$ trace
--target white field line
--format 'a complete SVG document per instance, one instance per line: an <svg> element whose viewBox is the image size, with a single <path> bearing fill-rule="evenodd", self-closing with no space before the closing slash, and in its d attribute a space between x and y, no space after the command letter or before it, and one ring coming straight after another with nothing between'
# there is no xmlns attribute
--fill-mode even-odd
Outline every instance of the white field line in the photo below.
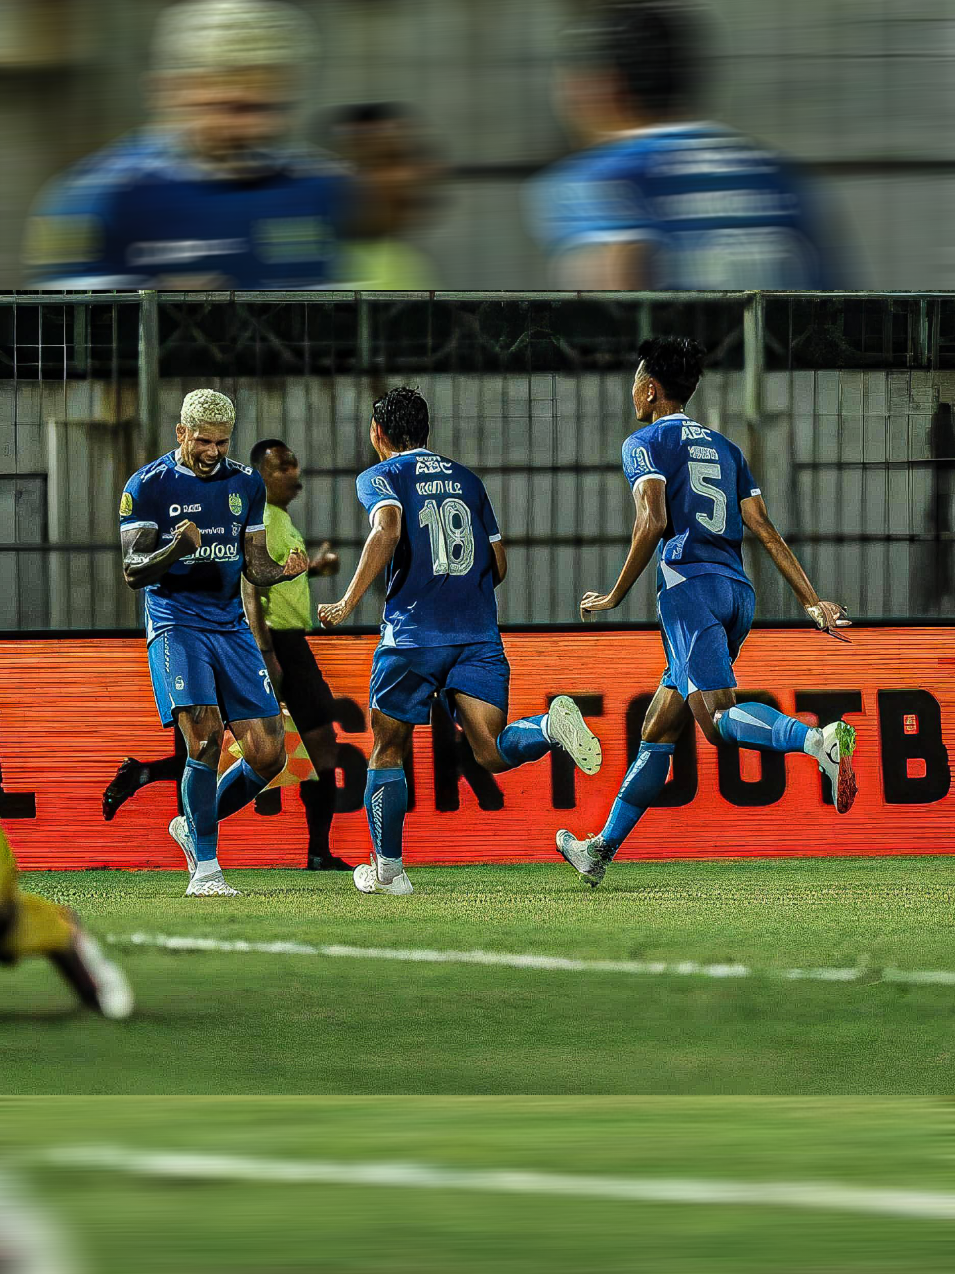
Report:
<svg viewBox="0 0 955 1274"><path fill-rule="evenodd" d="M858 967L757 969L743 964L710 964L691 961L665 962L586 959L534 954L520 954L474 950L469 951L362 947L334 944L317 945L284 941L260 942L184 936L155 935L138 932L130 935L108 935L107 940L110 944L157 947L175 951L313 956L421 963L482 965L547 971L647 975L701 976L717 979L741 979L760 976L793 981L802 980L833 982L877 981L910 984L955 985L955 971Z"/></svg>
<svg viewBox="0 0 955 1274"><path fill-rule="evenodd" d="M602 1177L515 1170L474 1170L424 1164L281 1160L184 1152L149 1152L111 1146L72 1146L51 1149L30 1157L31 1161L63 1168L115 1171L144 1177L238 1182L396 1187L507 1194L552 1195L640 1202L716 1205L748 1205L886 1215L932 1220L955 1221L955 1193L872 1187L857 1187L825 1182L782 1182Z"/></svg>

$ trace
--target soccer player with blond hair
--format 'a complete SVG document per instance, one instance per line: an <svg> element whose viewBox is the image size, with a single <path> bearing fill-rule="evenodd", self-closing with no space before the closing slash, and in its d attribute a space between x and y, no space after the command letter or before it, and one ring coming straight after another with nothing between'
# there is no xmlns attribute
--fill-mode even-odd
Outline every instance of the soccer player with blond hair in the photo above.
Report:
<svg viewBox="0 0 955 1274"><path fill-rule="evenodd" d="M164 727L179 726L189 751L181 786L184 814L171 822L169 831L183 851L190 871L189 896L234 896L239 892L225 881L217 859L218 823L253 800L285 766L284 733L279 706L260 652L245 617L241 596L241 576L260 589L308 571L308 556L295 549L281 565L269 555L264 522L265 485L258 472L228 457L236 417L232 401L217 391L202 388L186 395L176 430L178 447L140 469L127 483L119 504L124 576L129 587L144 590L148 660L156 704ZM218 767L225 722L241 747L242 756L218 781Z"/></svg>

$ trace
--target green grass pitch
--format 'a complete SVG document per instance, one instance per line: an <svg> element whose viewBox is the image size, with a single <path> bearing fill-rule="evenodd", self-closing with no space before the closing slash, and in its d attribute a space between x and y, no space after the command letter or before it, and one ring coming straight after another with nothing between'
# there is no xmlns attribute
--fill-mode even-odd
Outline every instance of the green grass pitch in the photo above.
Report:
<svg viewBox="0 0 955 1274"><path fill-rule="evenodd" d="M533 1274L833 1274L946 1274L951 1268L953 1218L896 1214L877 1204L872 1211L756 1205L749 1202L666 1203L541 1192L518 1194L467 1189L269 1181L260 1164L424 1165L461 1172L512 1172L649 1181L731 1182L761 1186L806 1183L828 1189L903 1190L952 1205L953 1104L938 1099L512 1098L245 1098L0 1100L0 1210L10 1177L80 1251L86 1271L100 1273L270 1274L325 1270L351 1274ZM252 1158L250 1179L236 1182L216 1171L204 1181L181 1175L134 1175L122 1167L50 1166L48 1152L92 1145L131 1151Z"/></svg>
<svg viewBox="0 0 955 1274"><path fill-rule="evenodd" d="M955 986L884 982L879 969L955 970L955 860L930 856L910 858L765 860L627 863L616 866L598 891L587 890L564 864L419 868L412 871L416 892L410 899L358 896L349 876L275 870L230 872L244 898L186 899L184 873L97 872L24 875L23 886L74 905L95 933L125 938L134 933L375 947L473 950L619 960L742 962L756 971L746 979L392 962L378 959L113 947L138 992L138 1012L129 1023L109 1024L75 1008L50 966L34 960L0 973L0 1092L11 1094L409 1094L933 1094L951 1092L955 1081ZM869 971L855 982L786 981L769 974L790 967L860 965Z"/></svg>

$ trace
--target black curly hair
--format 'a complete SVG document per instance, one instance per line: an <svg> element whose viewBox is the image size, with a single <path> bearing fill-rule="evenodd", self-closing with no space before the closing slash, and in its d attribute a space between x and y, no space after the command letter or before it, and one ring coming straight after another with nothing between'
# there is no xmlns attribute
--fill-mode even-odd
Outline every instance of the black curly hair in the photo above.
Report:
<svg viewBox="0 0 955 1274"><path fill-rule="evenodd" d="M416 389L402 386L391 389L374 403L373 418L390 443L401 452L426 445L429 434L429 411L426 401Z"/></svg>
<svg viewBox="0 0 955 1274"><path fill-rule="evenodd" d="M692 338L672 336L660 336L643 341L638 350L639 357L647 373L658 381L669 399L684 405L695 391L702 376L706 351L701 343Z"/></svg>

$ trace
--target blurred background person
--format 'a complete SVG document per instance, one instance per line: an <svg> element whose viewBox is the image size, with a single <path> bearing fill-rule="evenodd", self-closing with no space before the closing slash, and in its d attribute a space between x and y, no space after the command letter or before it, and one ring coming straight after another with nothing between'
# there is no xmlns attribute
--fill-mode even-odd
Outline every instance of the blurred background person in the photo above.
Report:
<svg viewBox="0 0 955 1274"><path fill-rule="evenodd" d="M433 260L407 236L423 229L438 200L437 185L442 172L429 140L411 109L400 103L378 102L343 106L334 112L329 123L331 150L348 161L361 181L363 204L359 232L344 244L342 273L354 287L369 290L434 290L440 286Z"/></svg>
<svg viewBox="0 0 955 1274"><path fill-rule="evenodd" d="M571 131L585 148L536 177L528 190L532 228L552 259L555 284L570 289L823 289L840 284L828 244L829 230L808 182L778 155L721 124L699 119L699 104L706 94L713 49L698 7L661 0L602 5L566 34L555 86L559 108Z"/></svg>
<svg viewBox="0 0 955 1274"><path fill-rule="evenodd" d="M293 142L317 45L311 21L302 11L279 0L185 0L162 13L154 38L149 123L66 172L43 192L27 228L26 267L31 286L51 288L303 289L328 285L337 278L339 240L355 202L355 187L340 163Z"/></svg>

